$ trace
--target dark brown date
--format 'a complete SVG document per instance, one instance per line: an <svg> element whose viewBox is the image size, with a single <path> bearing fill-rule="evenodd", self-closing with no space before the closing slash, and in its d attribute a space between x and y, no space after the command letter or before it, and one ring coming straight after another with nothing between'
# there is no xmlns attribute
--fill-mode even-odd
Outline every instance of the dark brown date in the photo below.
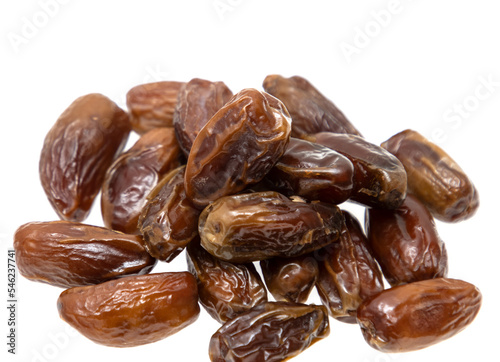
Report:
<svg viewBox="0 0 500 362"><path fill-rule="evenodd" d="M198 303L198 297L196 281L192 274L185 272L172 272L122 278L93 286L71 288L61 293L57 304L60 317L86 337L96 343L112 347L132 347L155 342L165 338L177 332L191 324L198 318L200 310Z"/></svg>
<svg viewBox="0 0 500 362"><path fill-rule="evenodd" d="M142 239L136 235L129 235L114 231L105 228L67 221L54 221L52 222L33 222L25 224L18 228L14 236L14 247L16 251L16 262L21 275L31 280L45 283L64 288L96 284L123 276L150 273L157 261L146 252Z"/></svg>
<svg viewBox="0 0 500 362"><path fill-rule="evenodd" d="M299 303L306 303L309 296L315 285L318 275L318 265L316 259L309 254L290 258L281 258L277 257L260 261L262 273L268 289L277 301L285 301Z"/></svg>
<svg viewBox="0 0 500 362"><path fill-rule="evenodd" d="M179 92L177 103L174 114L173 123L180 147L186 157L188 156L194 140L200 131L217 111L229 101L233 95L230 89L222 82L212 82L204 79L194 78L183 86Z"/></svg>
<svg viewBox="0 0 500 362"><path fill-rule="evenodd" d="M383 352L406 352L425 348L449 338L461 331L473 321L480 309L482 298L480 291L472 284L456 279L439 278L430 280L421 281L395 287L386 290L370 298L360 305L357 315L358 321L365 339L371 347Z"/></svg>
<svg viewBox="0 0 500 362"><path fill-rule="evenodd" d="M479 206L479 195L474 185L457 163L443 150L414 130L406 130L397 134L382 144L382 146L397 157L405 167L408 177L408 190L419 198L437 219L447 222L457 222L470 218L477 210Z"/></svg>
<svg viewBox="0 0 500 362"><path fill-rule="evenodd" d="M225 362L284 361L296 356L316 342L328 336L330 331L327 310L322 306L308 305L285 302L268 302L257 306L252 309L225 323L211 338L209 348L209 354L211 362Z"/></svg>
<svg viewBox="0 0 500 362"><path fill-rule="evenodd" d="M331 316L346 323L356 323L356 311L361 302L384 289L383 278L379 266L368 249L366 238L357 219L346 211L343 211L345 223L339 238L339 242L329 245L315 253L319 266L319 275L316 285L321 301L327 308Z"/></svg>
<svg viewBox="0 0 500 362"><path fill-rule="evenodd" d="M330 148L346 156L354 164L354 184L353 193L350 199L357 202L368 206L393 209L398 207L405 198L407 189L407 176L404 167L396 157L384 149L367 141L363 138L358 136L345 134L339 134L328 132L323 132L308 137L308 140L315 142Z"/></svg>
<svg viewBox="0 0 500 362"><path fill-rule="evenodd" d="M199 218L199 229L202 246L213 255L223 260L241 263L261 260L274 257L291 257L309 253L335 241L339 237L343 216L337 206L319 202L308 203L302 202L295 202L277 192L256 192L254 193L227 196L219 199L204 209Z"/></svg>
<svg viewBox="0 0 500 362"><path fill-rule="evenodd" d="M186 83L174 81L163 81L143 84L136 86L129 90L126 96L127 107L130 113L132 129L139 134L143 134L152 129L159 127L173 127L173 118L174 112L177 102L179 90Z"/></svg>
<svg viewBox="0 0 500 362"><path fill-rule="evenodd" d="M138 220L142 209L145 205L147 196L162 177L172 170L180 166L180 151L173 128L162 127L153 129L147 132L127 151L118 157L107 171L101 194L101 210L105 227L131 234L140 234Z"/></svg>
<svg viewBox="0 0 500 362"><path fill-rule="evenodd" d="M186 193L196 206L201 208L223 196L237 193L249 185L261 181L283 154L289 141L291 127L289 114L283 104L272 96L254 89L245 89L237 94L216 113L200 131L193 144L187 163L185 177L185 185Z"/></svg>
<svg viewBox="0 0 500 362"><path fill-rule="evenodd" d="M198 239L190 242L186 249L187 253L187 260L189 271L197 278L200 303L212 317L220 323L224 323L242 313L261 303L267 302L267 291L255 267L252 263L242 264L235 264L218 259L213 256L203 249Z"/></svg>
<svg viewBox="0 0 500 362"><path fill-rule="evenodd" d="M128 115L108 98L100 94L88 94L77 99L64 111L46 136L40 156L39 169L41 184L52 206L62 220L82 221L87 217L94 200L101 188L107 170L115 158L122 150L128 138L130 131L130 125Z"/></svg>
<svg viewBox="0 0 500 362"><path fill-rule="evenodd" d="M321 145L292 137L285 152L278 162L265 177L266 184L272 189L288 196L298 195L310 201L318 200L335 204L339 204L347 200L352 195L354 167L351 161L341 154Z"/></svg>
<svg viewBox="0 0 500 362"><path fill-rule="evenodd" d="M439 236L432 216L423 204L413 195L408 194L402 205L397 210L385 210L372 208L366 210L366 229L369 244L377 261L380 265L387 280L392 286L422 280L446 276L448 267L448 260L445 245Z"/></svg>
<svg viewBox="0 0 500 362"><path fill-rule="evenodd" d="M198 219L200 212L191 202L186 195L184 187L184 178L185 166L182 166L172 171L163 178L148 195L146 203L139 218L139 222L140 230L144 238L146 248L151 255L160 260L169 262L175 258L185 247L190 241L198 235Z"/></svg>
<svg viewBox="0 0 500 362"><path fill-rule="evenodd" d="M282 101L287 108L292 118L292 136L299 138L321 132L325 132L346 133L350 134L361 135L341 111L327 98L322 94L307 80L299 76L295 76L288 78L283 77L279 75L268 75L263 82L263 87L266 91Z"/></svg>

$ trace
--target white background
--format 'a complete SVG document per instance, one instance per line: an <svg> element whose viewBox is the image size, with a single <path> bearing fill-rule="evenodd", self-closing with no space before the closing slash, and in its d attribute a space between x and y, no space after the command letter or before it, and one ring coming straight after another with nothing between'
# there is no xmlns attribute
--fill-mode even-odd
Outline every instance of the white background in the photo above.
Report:
<svg viewBox="0 0 500 362"><path fill-rule="evenodd" d="M500 12L496 1L429 1L266 1L262 0L130 1L25 0L0 4L0 101L1 108L0 157L1 167L0 238L0 300L7 300L6 252L16 228L25 222L54 220L56 216L45 197L38 178L38 159L44 137L60 114L75 98L90 92L102 92L124 107L125 92L139 83L163 80L186 81L194 77L224 81L235 93L245 87L260 87L265 76L272 73L304 76L338 105L359 130L372 142L379 143L403 129L412 128L433 139L457 161L475 183L481 196L481 206L474 218L462 223L436 225L449 251L449 276L472 282L482 290L484 300L481 312L472 325L452 339L418 352L386 355L375 351L364 342L358 327L331 320L331 335L292 360L299 361L401 362L406 361L467 361L481 359L498 360L498 270L500 251L498 232L498 126L500 111ZM203 310L198 321L172 337L150 345L128 349L117 349L99 346L72 332L58 317L56 301L61 289L28 281L18 276L18 355L13 358L6 352L7 315L2 303L0 317L0 360L37 362L54 361L208 361L208 340L219 326ZM171 264L162 263L155 271L186 269L183 253ZM97 203L87 223L102 224ZM360 216L362 209L352 208Z"/></svg>

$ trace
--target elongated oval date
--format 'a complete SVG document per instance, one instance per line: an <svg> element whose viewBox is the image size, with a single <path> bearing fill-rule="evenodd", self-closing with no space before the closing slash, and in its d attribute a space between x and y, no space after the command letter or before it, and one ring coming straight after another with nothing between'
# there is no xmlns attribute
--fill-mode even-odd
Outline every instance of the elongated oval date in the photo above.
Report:
<svg viewBox="0 0 500 362"><path fill-rule="evenodd" d="M101 227L66 221L55 221L51 222L33 222L25 224L18 228L14 236L14 247L16 251L16 260L20 273L28 279L65 288L102 283L109 280L129 275L145 274L150 272L156 264L156 260L148 254L140 237L136 235L128 235Z"/></svg>
<svg viewBox="0 0 500 362"><path fill-rule="evenodd" d="M163 177L147 197L146 205L144 207L139 218L139 226L145 242L146 248L151 255L160 260L168 262L172 260L184 249L186 245L198 235L198 220L200 212L191 202L186 195L184 187L184 180L185 166L181 166Z"/></svg>
<svg viewBox="0 0 500 362"><path fill-rule="evenodd" d="M323 132L307 137L307 139L330 148L346 156L354 164L354 184L353 193L350 199L362 204L373 207L394 209L400 205L406 196L407 188L407 176L404 167L396 157L384 149L367 141L363 138L358 136L345 134L339 134L328 132Z"/></svg>
<svg viewBox="0 0 500 362"><path fill-rule="evenodd" d="M406 352L425 348L449 338L461 331L472 322L480 310L482 298L481 292L473 285L462 280L441 278L407 284L388 289L368 299L359 306L357 314L357 318L364 337L370 346L382 352Z"/></svg>
<svg viewBox="0 0 500 362"><path fill-rule="evenodd" d="M159 127L173 127L173 121L174 113L177 102L179 91L185 83L174 81L161 81L156 82L141 84L134 87L129 90L126 96L127 107L130 113L132 129L139 134L143 134L152 129Z"/></svg>
<svg viewBox="0 0 500 362"><path fill-rule="evenodd" d="M397 157L405 167L408 177L408 190L418 197L437 219L447 222L457 222L470 218L477 210L479 206L479 195L474 185L457 163L443 150L414 130L405 130L395 135L383 143L382 146Z"/></svg>
<svg viewBox="0 0 500 362"><path fill-rule="evenodd" d="M368 241L376 259L380 265L387 280L393 286L410 282L446 276L448 268L448 259L445 246L438 234L432 215L418 199L409 193L402 205L397 210L385 210L372 208L366 210L366 226Z"/></svg>
<svg viewBox="0 0 500 362"><path fill-rule="evenodd" d="M194 142L186 165L185 182L186 193L196 206L202 208L221 197L239 192L249 185L261 181L283 154L289 141L291 126L291 121L288 112L281 102L269 94L253 89L245 89L237 94L216 113L200 131Z"/></svg>
<svg viewBox="0 0 500 362"><path fill-rule="evenodd" d="M194 140L200 131L218 110L224 106L231 98L233 94L229 88L222 82L212 82L204 79L194 78L184 85L179 92L177 103L174 114L173 123L180 147L186 157L188 156Z"/></svg>
<svg viewBox="0 0 500 362"><path fill-rule="evenodd" d="M288 258L283 258L277 257L260 261L262 273L268 289L277 301L285 301L299 303L306 303L309 296L315 285L318 275L318 265L316 259L309 254Z"/></svg>
<svg viewBox="0 0 500 362"><path fill-rule="evenodd" d="M263 282L255 267L252 263L240 264L236 264L224 261L216 258L203 249L198 239L190 242L186 249L187 253L187 260L189 271L197 278L200 303L212 317L220 323L224 323L242 313L261 303L267 302L267 291Z"/></svg>
<svg viewBox="0 0 500 362"><path fill-rule="evenodd" d="M128 150L118 157L107 171L101 194L101 212L103 217L104 225L109 228L126 233L135 234L140 234L138 223L139 216L146 202L146 197L162 177L172 170L180 166L180 151L173 128L162 127L153 129L147 132Z"/></svg>
<svg viewBox="0 0 500 362"><path fill-rule="evenodd" d="M288 196L298 195L310 201L318 200L335 204L339 204L347 200L352 195L354 168L352 162L345 156L322 145L292 137L285 152L278 162L265 177L265 181L270 188Z"/></svg>
<svg viewBox="0 0 500 362"><path fill-rule="evenodd" d="M210 204L201 214L199 220L199 230L202 246L213 255L224 260L241 263L261 260L278 256L283 257L291 257L305 254L318 249L337 240L339 236L343 217L337 206L330 204L318 202L309 203L295 202L277 192L255 192L255 193L226 196Z"/></svg>
<svg viewBox="0 0 500 362"><path fill-rule="evenodd" d="M266 91L282 101L287 108L293 120L292 127L292 136L299 138L321 132L347 133L362 136L359 132L339 109L335 105L335 104L318 91L309 81L299 76L295 76L288 78L278 75L268 75L263 82L263 87Z"/></svg>
<svg viewBox="0 0 500 362"><path fill-rule="evenodd" d="M286 302L268 302L257 306L252 309L225 323L211 338L209 348L209 355L212 362L217 362L284 361L296 356L316 342L328 336L330 331L327 310L322 306L308 305Z"/></svg>
<svg viewBox="0 0 500 362"><path fill-rule="evenodd" d="M191 324L198 318L200 312L196 281L192 274L185 272L169 272L123 278L93 286L71 288L61 293L57 303L60 317L86 337L96 343L112 347L132 347L155 342L165 338L177 332Z"/></svg>
<svg viewBox="0 0 500 362"><path fill-rule="evenodd" d="M343 211L345 222L339 238L339 242L329 245L315 253L319 267L319 274L316 284L318 293L322 302L327 308L331 316L346 323L356 323L356 311L361 302L384 289L383 278L379 266L369 251L366 238L357 219L347 211Z"/></svg>
<svg viewBox="0 0 500 362"><path fill-rule="evenodd" d="M117 156L122 150L128 138L130 131L130 122L127 114L108 98L100 94L88 94L77 99L63 112L46 136L41 153L39 163L39 169L41 184L51 204L61 219L73 221L82 221L87 217L94 200L101 188L107 170Z"/></svg>

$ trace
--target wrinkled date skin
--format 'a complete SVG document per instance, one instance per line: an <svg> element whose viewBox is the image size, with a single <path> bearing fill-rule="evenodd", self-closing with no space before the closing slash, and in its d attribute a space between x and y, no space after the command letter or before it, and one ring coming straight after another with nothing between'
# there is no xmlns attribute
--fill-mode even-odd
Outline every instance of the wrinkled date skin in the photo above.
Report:
<svg viewBox="0 0 500 362"><path fill-rule="evenodd" d="M203 249L199 243L199 239L191 241L187 248L187 260L189 271L197 278L200 303L214 319L221 323L224 323L242 313L261 303L267 302L267 291L263 282L255 267L252 263L242 264L235 264L217 259Z"/></svg>
<svg viewBox="0 0 500 362"><path fill-rule="evenodd" d="M315 253L319 266L319 274L317 284L318 293L322 302L327 308L331 316L346 323L356 323L356 310L362 301L378 293L384 289L383 278L379 266L368 249L366 238L357 219L346 211L343 211L345 222L338 243L331 244Z"/></svg>
<svg viewBox="0 0 500 362"><path fill-rule="evenodd" d="M108 98L100 94L88 94L77 99L64 111L46 136L40 156L39 169L41 184L52 206L62 220L82 221L87 217L94 200L101 188L107 170L117 156L122 150L128 138L130 131L130 122L127 114Z"/></svg>
<svg viewBox="0 0 500 362"><path fill-rule="evenodd" d="M398 207L405 198L407 190L407 176L404 167L396 157L384 149L367 141L359 136L343 134L337 134L329 132L323 132L308 137L309 141L318 143L334 150L346 156L354 165L354 188L350 200L372 207L393 209Z"/></svg>
<svg viewBox="0 0 500 362"><path fill-rule="evenodd" d="M217 111L225 105L231 98L233 94L229 88L222 82L212 82L204 79L194 78L183 86L179 93L173 121L174 126L180 147L186 157L187 157L194 141L199 132Z"/></svg>
<svg viewBox="0 0 500 362"><path fill-rule="evenodd" d="M18 228L14 236L14 247L16 251L16 260L20 273L28 279L64 288L96 284L127 275L136 275L150 273L157 261L146 252L142 239L138 236L125 234L100 227L66 221L54 221L52 222L33 222L25 224Z"/></svg>
<svg viewBox="0 0 500 362"><path fill-rule="evenodd" d="M202 246L213 255L223 260L241 263L261 260L274 257L291 257L309 253L337 240L339 236L343 217L337 206L320 202L306 203L293 201L281 194L274 192L255 192L255 193L226 196L212 203L201 213L199 221L199 230Z"/></svg>
<svg viewBox="0 0 500 362"><path fill-rule="evenodd" d="M406 130L397 134L382 144L382 146L397 157L405 167L408 177L408 190L418 197L437 219L447 222L458 222L470 218L477 210L479 206L479 195L474 185L456 162L444 151L438 146L428 140L416 131Z"/></svg>
<svg viewBox="0 0 500 362"><path fill-rule="evenodd" d="M126 96L127 107L130 113L132 129L139 134L143 134L152 129L159 127L173 127L173 118L179 92L185 83L173 81L156 82L143 84L136 86L129 90Z"/></svg>
<svg viewBox="0 0 500 362"><path fill-rule="evenodd" d="M202 208L221 197L242 191L247 185L260 182L283 154L289 142L291 127L291 120L285 107L280 101L268 94L254 89L244 89L236 95L214 115L200 131L194 142L186 165L185 182L186 193L196 206Z"/></svg>
<svg viewBox="0 0 500 362"><path fill-rule="evenodd" d="M311 291L314 287L318 276L318 265L316 259L309 254L290 258L275 258L263 260L260 263L262 273L268 289L277 301L283 301L299 303L306 303Z"/></svg>
<svg viewBox="0 0 500 362"><path fill-rule="evenodd" d="M162 127L154 129L142 135L132 147L117 158L108 170L104 182L101 194L101 210L105 227L131 234L139 234L138 218L146 202L146 197L162 177L172 170L180 166L180 152L173 128Z"/></svg>
<svg viewBox="0 0 500 362"><path fill-rule="evenodd" d="M268 75L263 82L263 87L266 91L282 101L287 108L293 120L292 127L292 137L299 138L321 132L330 132L352 134L362 136L359 132L339 109L328 99L322 94L307 80L299 76L295 76L288 78L278 75Z"/></svg>
<svg viewBox="0 0 500 362"><path fill-rule="evenodd" d="M211 338L209 348L209 355L212 362L231 362L284 361L296 356L316 342L328 336L330 331L327 310L322 306L308 305L285 302L268 302L255 307L251 310L240 315L222 326Z"/></svg>
<svg viewBox="0 0 500 362"><path fill-rule="evenodd" d="M461 331L473 321L480 309L482 298L480 291L472 284L456 279L439 278L406 284L388 289L370 298L360 305L357 315L358 321L365 339L371 347L383 352L406 352L425 348L449 338Z"/></svg>
<svg viewBox="0 0 500 362"><path fill-rule="evenodd" d="M146 248L151 255L160 260L168 262L172 260L184 249L186 245L198 235L198 219L200 212L191 202L186 195L184 187L184 178L185 166L181 166L165 176L148 195L146 204L143 209L139 218L139 226L145 242Z"/></svg>
<svg viewBox="0 0 500 362"><path fill-rule="evenodd" d="M278 162L265 177L265 181L269 188L289 196L297 195L305 198L310 201L318 200L335 204L339 204L347 200L352 195L354 167L351 161L341 154L321 145L292 137L285 152Z"/></svg>
<svg viewBox="0 0 500 362"><path fill-rule="evenodd" d="M368 241L374 256L380 265L387 280L392 286L410 282L446 276L448 268L448 260L445 246L438 234L432 215L418 199L409 193L402 205L397 210L367 209L365 219Z"/></svg>
<svg viewBox="0 0 500 362"><path fill-rule="evenodd" d="M177 332L191 324L198 318L200 312L196 281L192 274L185 272L170 272L123 278L93 286L71 288L61 293L57 303L60 317L86 337L96 343L112 347L132 347L155 342L165 338Z"/></svg>

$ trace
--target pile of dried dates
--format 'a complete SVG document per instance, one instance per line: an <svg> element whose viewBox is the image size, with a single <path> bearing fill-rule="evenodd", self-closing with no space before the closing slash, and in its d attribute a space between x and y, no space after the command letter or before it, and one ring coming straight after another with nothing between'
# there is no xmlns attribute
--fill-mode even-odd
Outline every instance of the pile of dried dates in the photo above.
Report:
<svg viewBox="0 0 500 362"><path fill-rule="evenodd" d="M479 205L478 192L464 172L443 150L413 130L404 130L378 145L369 142L330 100L303 78L268 75L263 82L263 90L245 89L235 94L223 83L197 79L186 82L167 81L138 85L127 93L128 112L100 93L79 97L64 111L45 138L39 164L41 184L60 221L26 223L13 236L18 268L23 277L63 288L57 304L61 318L96 343L116 347L136 346L161 340L195 322L203 305L208 314L223 325L212 336L208 348L211 361L281 361L291 358L329 334L329 318L358 325L367 344L382 352L404 352L424 348L455 335L473 321L481 306L481 292L471 283L447 277L448 261L445 245L437 233L434 219L455 223L473 216ZM184 271L150 274L158 261L169 262L185 250L187 265ZM83 224L99 194L104 227ZM346 201L366 206L364 228L353 214L339 208ZM323 305L307 304L312 289L316 289ZM124 151L130 132L141 135L133 146Z"/></svg>

